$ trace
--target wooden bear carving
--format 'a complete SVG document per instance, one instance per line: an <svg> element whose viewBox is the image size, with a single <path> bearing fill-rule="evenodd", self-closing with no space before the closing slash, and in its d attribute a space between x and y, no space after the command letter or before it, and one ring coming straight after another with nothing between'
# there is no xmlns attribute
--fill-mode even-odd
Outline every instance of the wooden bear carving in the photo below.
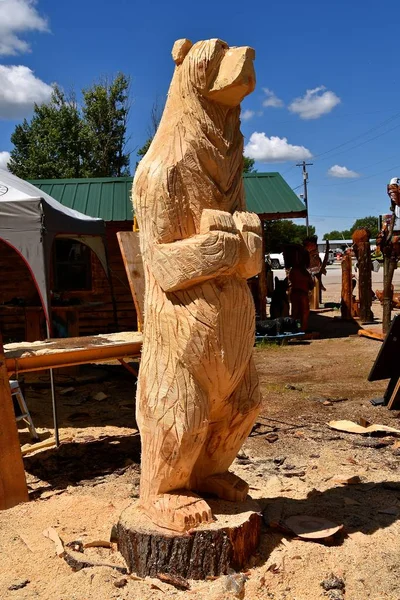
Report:
<svg viewBox="0 0 400 600"><path fill-rule="evenodd" d="M260 272L262 257L261 223L257 215L246 212L242 177L243 141L240 131L240 101L255 88L254 51L248 47L230 47L218 38L193 44L188 39L175 42L172 53L176 66L162 119L150 148L138 167L133 185L133 200L139 226L146 285L143 347L137 395L137 416L142 442L142 471L140 489L140 504L155 524L177 531L183 531L212 520L210 506L197 494L212 493L225 500L242 501L248 493L248 485L228 470L252 428L260 407L259 384L252 358L255 322L254 305L246 280Z"/></svg>

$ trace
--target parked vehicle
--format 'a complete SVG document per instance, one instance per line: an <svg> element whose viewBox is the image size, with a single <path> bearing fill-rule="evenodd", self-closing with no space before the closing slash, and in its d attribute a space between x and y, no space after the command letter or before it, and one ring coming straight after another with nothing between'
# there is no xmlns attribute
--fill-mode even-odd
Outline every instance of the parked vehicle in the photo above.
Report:
<svg viewBox="0 0 400 600"><path fill-rule="evenodd" d="M285 267L284 258L282 253L276 254L269 254L269 259L271 266L273 270L286 268Z"/></svg>
<svg viewBox="0 0 400 600"><path fill-rule="evenodd" d="M327 263L328 265L332 265L333 264L335 260L335 256L333 250L329 250L328 260ZM319 255L322 262L324 261L325 257L325 252L320 252Z"/></svg>

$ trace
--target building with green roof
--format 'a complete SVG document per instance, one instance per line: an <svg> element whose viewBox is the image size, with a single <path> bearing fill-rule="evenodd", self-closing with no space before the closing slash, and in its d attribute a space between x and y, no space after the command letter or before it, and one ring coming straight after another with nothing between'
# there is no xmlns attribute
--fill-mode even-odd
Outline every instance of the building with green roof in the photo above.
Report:
<svg viewBox="0 0 400 600"><path fill-rule="evenodd" d="M45 180L31 180L33 184L57 200L63 205L93 217L98 217L108 222L114 222L133 221L133 212L131 198L132 177L121 177L119 178L69 179ZM262 220L267 220L285 218L305 218L306 210L304 205L280 174L276 172L264 173L254 173L244 174L244 182L247 206L248 210L257 213Z"/></svg>

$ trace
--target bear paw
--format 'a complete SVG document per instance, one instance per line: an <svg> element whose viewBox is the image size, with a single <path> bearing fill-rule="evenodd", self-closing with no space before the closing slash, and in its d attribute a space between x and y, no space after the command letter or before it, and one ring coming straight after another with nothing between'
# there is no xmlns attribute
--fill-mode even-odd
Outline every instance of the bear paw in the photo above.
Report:
<svg viewBox="0 0 400 600"><path fill-rule="evenodd" d="M178 490L173 492L158 495L148 506L143 506L143 509L150 519L158 526L180 532L183 532L205 523L209 523L213 521L212 511L207 502L189 490Z"/></svg>

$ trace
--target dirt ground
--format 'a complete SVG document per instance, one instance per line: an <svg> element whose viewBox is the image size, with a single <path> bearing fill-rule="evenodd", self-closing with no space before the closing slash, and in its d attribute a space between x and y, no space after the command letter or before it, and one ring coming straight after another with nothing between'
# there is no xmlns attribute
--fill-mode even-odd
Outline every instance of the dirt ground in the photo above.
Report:
<svg viewBox="0 0 400 600"><path fill-rule="evenodd" d="M0 513L0 598L16 600L84 600L185 598L219 600L234 598L289 600L316 600L320 598L354 600L400 600L400 477L398 469L398 438L393 435L371 437L335 431L326 425L331 420L364 418L371 422L400 428L399 412L371 405L370 399L382 395L387 382L367 383L367 377L380 346L379 342L358 337L354 326L335 319L339 312L312 314L311 329L321 332L321 339L254 348L264 400L262 414L232 468L234 472L248 481L252 497L258 500L264 516L261 544L246 573L242 591L235 595L226 576L210 581L190 582L190 590L181 591L157 579L140 580L127 576L126 586L119 587L122 575L114 566L124 566L124 561L115 548L87 548L83 555L112 566L99 566L73 571L64 560L56 555L53 543L42 535L44 529L53 526L64 542L109 540L111 528L122 510L137 497L140 466L140 442L134 419L135 380L130 373L115 365L82 367L77 373L61 372L57 378L59 392L69 387L74 388L65 395L58 393L60 432L65 441L58 450L49 449L25 456L25 467L32 501ZM344 527L337 535L324 542L306 541L276 526L292 515L322 516ZM36 374L26 378L25 393L41 438L52 435L51 403L45 376ZM325 590L320 584L332 574L338 578L332 590ZM30 443L27 429L20 429L21 444ZM342 483L356 475L355 484ZM93 398L100 392L108 397L101 399ZM379 316L380 308L374 303L374 312ZM338 290L329 290L333 300Z"/></svg>

